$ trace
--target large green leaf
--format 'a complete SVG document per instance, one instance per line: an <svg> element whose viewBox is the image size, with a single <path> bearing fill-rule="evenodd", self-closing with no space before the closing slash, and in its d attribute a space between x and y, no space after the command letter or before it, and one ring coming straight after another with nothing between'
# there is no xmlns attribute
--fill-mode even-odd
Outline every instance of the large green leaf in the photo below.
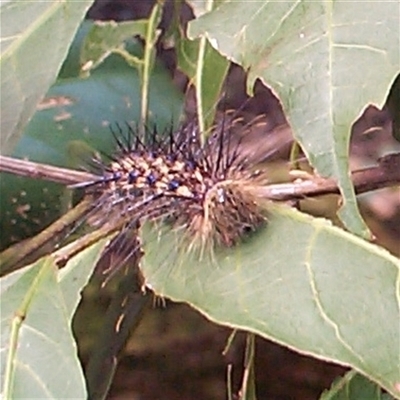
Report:
<svg viewBox="0 0 400 400"><path fill-rule="evenodd" d="M266 0L261 2L235 1L224 2L216 9L191 22L189 26L189 36L194 37L206 35L213 46L224 55L243 66L248 72L248 88L252 89L255 79L259 77L278 94L295 135L320 175L337 178L344 196L344 204L340 214L347 227L357 234L366 235L366 228L357 210L355 198L348 171L348 150L351 125L368 103L383 104L389 88L399 70L400 48L400 20L399 5L397 1L379 2L365 2L291 0L279 2Z"/></svg>
<svg viewBox="0 0 400 400"><path fill-rule="evenodd" d="M69 398L86 399L85 381L77 355L76 345L71 330L71 320L80 298L80 291L87 282L94 266L106 242L104 239L71 259L63 270L59 271L52 256L41 259L33 265L9 275L1 279L1 295L0 299L2 308L1 325L1 392L5 399L28 398L53 399Z"/></svg>
<svg viewBox="0 0 400 400"><path fill-rule="evenodd" d="M142 266L146 281L158 294L175 300L188 302L215 322L253 332L305 354L350 366L369 377L390 392L399 396L400 302L400 261L384 250L340 229L333 226L326 220L316 219L284 206L274 206L270 213L268 226L240 245L230 249L217 249L212 254L190 251L182 242L182 237L167 228L145 231L145 255Z"/></svg>
<svg viewBox="0 0 400 400"><path fill-rule="evenodd" d="M72 0L26 1L13 0L6 2L2 2L0 10L1 26L1 56L0 61L1 89L1 131L0 150L2 154L9 153L18 140L25 126L34 113L37 105L55 79L68 50L70 44L80 23L93 0L82 0L78 2Z"/></svg>

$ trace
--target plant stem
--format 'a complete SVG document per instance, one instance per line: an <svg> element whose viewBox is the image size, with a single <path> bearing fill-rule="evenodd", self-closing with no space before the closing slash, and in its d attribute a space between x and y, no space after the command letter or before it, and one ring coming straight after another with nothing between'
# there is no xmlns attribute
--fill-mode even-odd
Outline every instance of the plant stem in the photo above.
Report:
<svg viewBox="0 0 400 400"><path fill-rule="evenodd" d="M0 276L7 274L19 268L21 263L25 265L33 261L50 252L49 249L44 247L45 246L57 241L61 235L75 223L81 219L92 207L90 200L83 200L79 205L74 208L36 236L30 239L17 243L0 253Z"/></svg>
<svg viewBox="0 0 400 400"><path fill-rule="evenodd" d="M57 167L50 165L33 162L5 156L0 156L0 172L4 172L36 179L43 179L66 185L70 185L85 182L87 182L98 179L99 177L90 173L65 168Z"/></svg>
<svg viewBox="0 0 400 400"><path fill-rule="evenodd" d="M37 283L42 279L42 276L48 271L48 265L44 265L39 271L28 291L23 298L22 303L18 310L16 311L11 323L9 351L7 357L4 379L4 388L3 395L5 400L12 400L13 379L15 371L15 358L17 350L20 329L26 316L28 307L32 299L37 287Z"/></svg>
<svg viewBox="0 0 400 400"><path fill-rule="evenodd" d="M27 263L27 259L32 260L44 255L49 249L45 249L44 244L50 246L67 229L85 215L91 207L90 200L80 204L38 235L32 239L18 243L0 253L0 276L17 269L22 262ZM340 189L334 180L317 176L311 176L307 179L290 183L267 185L258 189L257 196L263 199L275 201L290 201L329 194L340 194ZM98 177L87 173L56 167L0 156L0 172L6 172L36 178L41 178L56 182L70 184L91 181ZM383 157L377 161L379 165L352 172L352 179L356 193L358 194L400 184L400 152ZM69 253L67 258L76 253L83 247L87 246L120 228L115 226L108 231L98 232L93 236L80 242L78 248Z"/></svg>
<svg viewBox="0 0 400 400"><path fill-rule="evenodd" d="M14 360L17 348L18 338L19 329L22 323L24 317L18 313L16 313L12 320L10 334L9 350L8 352L6 364L4 380L3 395L5 400L11 400L12 385L15 368Z"/></svg>
<svg viewBox="0 0 400 400"><path fill-rule="evenodd" d="M255 355L255 335L252 333L247 333L246 338L245 360L244 363L244 371L242 383L242 386L240 390L239 399L242 400L256 400L255 387L255 367L254 363Z"/></svg>
<svg viewBox="0 0 400 400"><path fill-rule="evenodd" d="M202 91L203 83L203 79L204 61L207 43L207 40L205 36L200 38L199 48L196 66L195 85L196 101L198 124L199 124L200 138L203 145L206 139L205 124L205 119L203 102L202 97L203 89ZM213 7L213 0L207 0L205 7L207 12L211 11Z"/></svg>
<svg viewBox="0 0 400 400"><path fill-rule="evenodd" d="M147 126L148 109L149 103L149 90L150 76L153 65L155 52L154 47L159 34L160 33L156 29L160 19L160 14L162 3L157 1L154 6L149 19L148 22L145 40L144 54L141 78L141 111L139 129L139 134L141 139L144 140L146 126Z"/></svg>
<svg viewBox="0 0 400 400"><path fill-rule="evenodd" d="M66 184L77 184L94 180L99 178L98 176L70 169L56 167L44 164L21 160L8 157L0 156L0 172L5 172L12 173L17 175L43 179L50 181ZM260 189L259 196L266 199L278 201L287 201L299 199L306 197L315 197L327 194L339 194L340 190L336 183L332 179L315 176L310 176L309 179L295 182L267 185ZM383 188L400 184L400 153L394 153L383 157L379 160L377 166L366 168L352 172L352 180L356 193L359 194Z"/></svg>
<svg viewBox="0 0 400 400"><path fill-rule="evenodd" d="M139 69L141 68L143 64L143 60L131 54L123 48L117 48L112 50L112 53L120 56L131 66L135 68Z"/></svg>
<svg viewBox="0 0 400 400"><path fill-rule="evenodd" d="M262 198L278 201L286 201L302 199L306 197L315 197L328 194L340 194L340 189L333 179L314 176L308 179L297 182L267 185L260 189L258 195ZM356 194L360 194L375 190L400 184L400 153L386 155L380 159L378 166L366 168L352 172L352 180Z"/></svg>
<svg viewBox="0 0 400 400"><path fill-rule="evenodd" d="M232 380L232 364L229 364L227 368L227 392L228 400L233 400Z"/></svg>
<svg viewBox="0 0 400 400"><path fill-rule="evenodd" d="M205 48L207 43L205 37L201 37L200 42L198 56L196 68L196 99L197 115L201 140L203 145L205 141L205 120L203 107L202 94L202 83L204 62Z"/></svg>
<svg viewBox="0 0 400 400"><path fill-rule="evenodd" d="M234 329L229 336L227 340L227 342L223 351L222 352L223 355L226 356L236 336L238 330Z"/></svg>
<svg viewBox="0 0 400 400"><path fill-rule="evenodd" d="M61 267L65 265L71 258L90 246L94 244L100 240L111 235L122 228L126 223L122 218L118 223L110 225L108 224L92 232L87 234L79 239L67 245L53 253L57 264Z"/></svg>

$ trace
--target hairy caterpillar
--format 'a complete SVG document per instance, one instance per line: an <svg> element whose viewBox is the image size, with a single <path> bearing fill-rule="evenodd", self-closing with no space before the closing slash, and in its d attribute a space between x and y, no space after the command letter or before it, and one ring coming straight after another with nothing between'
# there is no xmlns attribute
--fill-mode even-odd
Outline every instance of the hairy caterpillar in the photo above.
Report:
<svg viewBox="0 0 400 400"><path fill-rule="evenodd" d="M87 218L90 224L96 226L112 221L124 219L126 228L136 226L138 221L150 221L168 224L171 228L183 230L191 246L231 246L236 244L246 232L253 231L266 221L261 198L258 194L260 188L266 184L267 178L265 171L255 168L253 160L240 152L240 140L234 142L230 131L235 121L215 127L203 144L196 124L187 124L176 132L159 133L155 130L147 130L145 138L139 138L132 127L128 127L129 133L125 136L120 126L114 134L118 145L118 152L111 159L109 165L94 159L99 178L91 181L78 184L72 187L85 188L87 195L92 197L96 206Z"/></svg>

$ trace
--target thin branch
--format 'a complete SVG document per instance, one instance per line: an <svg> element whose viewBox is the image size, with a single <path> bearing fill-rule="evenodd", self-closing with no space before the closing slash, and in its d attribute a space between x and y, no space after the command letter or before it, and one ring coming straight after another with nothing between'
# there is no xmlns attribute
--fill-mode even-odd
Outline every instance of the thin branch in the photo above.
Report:
<svg viewBox="0 0 400 400"><path fill-rule="evenodd" d="M93 206L89 199L83 201L78 205L37 235L21 242L17 243L0 253L0 277L17 269L22 265L26 265L35 260L50 252L53 248L65 234L66 230L71 229L71 226L80 220Z"/></svg>
<svg viewBox="0 0 400 400"><path fill-rule="evenodd" d="M98 179L98 176L85 172L38 163L5 156L0 156L0 172L4 172L36 179L42 179L62 184L67 185L90 181Z"/></svg>
<svg viewBox="0 0 400 400"><path fill-rule="evenodd" d="M332 179L315 176L311 179L303 180L291 183L268 185L264 187L259 195L264 198L277 201L285 201L302 199L306 197L314 197L329 194L339 194L340 190L335 181ZM355 171L352 174L352 179L356 194L359 194L383 188L400 184L400 153L386 155L377 161L379 165Z"/></svg>
<svg viewBox="0 0 400 400"><path fill-rule="evenodd" d="M64 184L71 185L95 180L100 177L89 173L63 168L2 156L0 156L0 172L6 172L38 179L43 179ZM266 185L259 194L264 198L277 201L287 201L330 194L339 194L340 190L334 180L317 176L311 176L310 179L296 181L289 183ZM368 192L386 187L400 184L400 153L394 153L383 157L377 161L379 165L355 171L352 174L352 180L357 194Z"/></svg>
<svg viewBox="0 0 400 400"><path fill-rule="evenodd" d="M159 23L162 4L160 3L156 3L153 8L148 21L145 40L143 62L141 70L141 112L139 130L139 136L143 141L145 137L145 130L148 123L149 93L150 75L153 67L155 54L155 47L160 31L156 29Z"/></svg>
<svg viewBox="0 0 400 400"><path fill-rule="evenodd" d="M55 259L57 265L61 267L65 265L71 258L90 246L102 239L111 235L116 232L123 227L126 223L122 218L115 224L107 224L96 230L92 232L85 235L79 239L69 244L58 250L54 254Z"/></svg>
<svg viewBox="0 0 400 400"><path fill-rule="evenodd" d="M18 243L0 253L0 276L15 270L22 264L26 264L27 260L34 260L48 253L51 247L70 226L80 220L85 213L93 206L88 198L32 239ZM292 183L265 185L258 193L260 197L275 201L289 201L330 194L339 194L340 190L334 180L311 175L309 179L299 180ZM97 176L83 172L0 156L0 172L6 172L34 178L46 179L52 181L65 184L75 184L95 180ZM388 155L378 160L378 165L353 172L352 179L357 194L358 194L400 184L400 153ZM120 229L124 223L123 219L116 224L106 225L59 250L55 254L58 263L63 264L76 254L101 238L108 236Z"/></svg>

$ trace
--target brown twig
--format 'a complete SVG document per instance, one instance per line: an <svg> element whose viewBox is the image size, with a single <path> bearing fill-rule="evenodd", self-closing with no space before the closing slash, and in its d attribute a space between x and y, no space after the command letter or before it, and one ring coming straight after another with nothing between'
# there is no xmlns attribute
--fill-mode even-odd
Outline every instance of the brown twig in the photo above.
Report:
<svg viewBox="0 0 400 400"><path fill-rule="evenodd" d="M89 173L32 162L8 157L0 156L0 172L6 172L38 179L43 179L64 184L71 185L98 179L98 176ZM341 192L333 179L314 176L304 180L299 180L289 183L266 185L261 194L265 198L277 201L287 201L330 194L337 194ZM352 179L356 193L359 194L389 186L400 184L400 153L394 153L383 157L377 161L379 165L352 172Z"/></svg>
<svg viewBox="0 0 400 400"><path fill-rule="evenodd" d="M22 265L26 265L50 252L54 247L54 246L64 234L66 230L82 218L92 206L90 200L83 200L80 204L71 210L44 230L34 237L18 243L8 248L0 253L0 277L17 269Z"/></svg>
<svg viewBox="0 0 400 400"><path fill-rule="evenodd" d="M65 265L71 258L90 246L102 239L111 235L123 227L126 222L122 219L115 224L107 224L96 230L65 246L54 253L56 264L61 267Z"/></svg>
<svg viewBox="0 0 400 400"><path fill-rule="evenodd" d="M0 172L4 172L36 179L42 179L67 185L98 179L95 175L85 172L38 163L30 161L13 158L12 157L0 156Z"/></svg>
<svg viewBox="0 0 400 400"><path fill-rule="evenodd" d="M310 179L304 180L300 180L290 183L268 185L264 187L261 196L268 199L278 201L286 201L302 199L306 197L314 197L329 194L339 194L340 190L336 182L332 179L315 176ZM400 153L386 155L377 161L379 165L355 171L352 174L352 179L356 194L358 194L400 184Z"/></svg>
<svg viewBox="0 0 400 400"><path fill-rule="evenodd" d="M18 243L0 253L0 277L18 268L22 263L26 264L26 260L34 260L49 252L47 244L55 243L62 233L81 218L92 206L88 198L32 239ZM339 194L340 190L334 180L311 175L309 179L280 184L266 185L259 194L264 198L276 201L288 201L329 194ZM0 156L0 172L7 172L30 177L46 179L52 181L65 184L75 184L93 180L98 177L87 173ZM400 184L400 153L388 155L380 159L377 166L366 168L352 173L352 178L356 193L359 194L386 187ZM58 263L63 264L74 255L103 237L108 236L121 228L124 223L122 219L118 224L104 226L98 230L87 235L63 249L58 250L55 254Z"/></svg>

